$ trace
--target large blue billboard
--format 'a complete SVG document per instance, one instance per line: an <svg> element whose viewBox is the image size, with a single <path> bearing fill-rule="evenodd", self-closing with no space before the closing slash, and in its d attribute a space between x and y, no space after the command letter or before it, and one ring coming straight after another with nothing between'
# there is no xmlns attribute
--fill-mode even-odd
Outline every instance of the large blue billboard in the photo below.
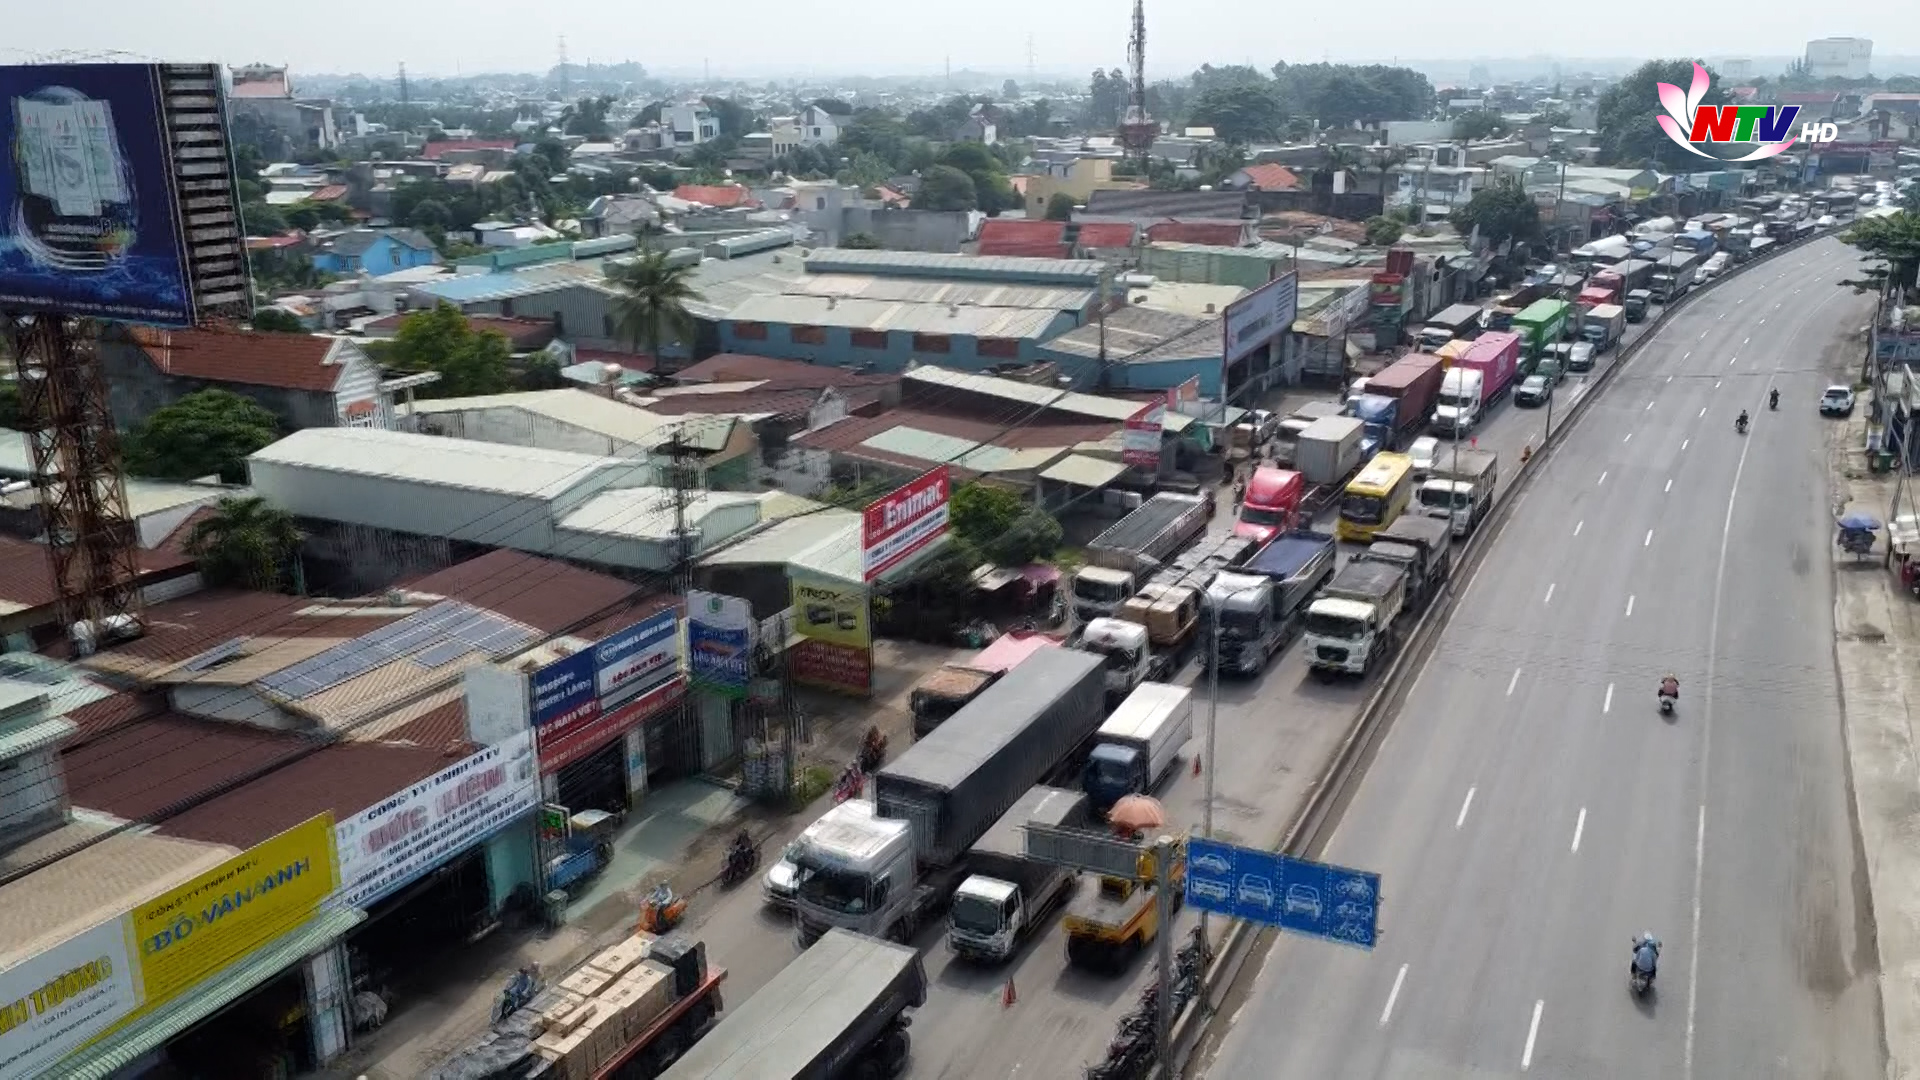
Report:
<svg viewBox="0 0 1920 1080"><path fill-rule="evenodd" d="M531 720L535 727L563 722L571 723L587 719L598 712L600 702L596 682L596 666L593 649L584 649L535 671L531 678Z"/></svg>
<svg viewBox="0 0 1920 1080"><path fill-rule="evenodd" d="M1377 874L1194 837L1189 843L1186 888L1187 902L1197 908L1371 950L1377 941L1380 879Z"/></svg>
<svg viewBox="0 0 1920 1080"><path fill-rule="evenodd" d="M137 64L0 66L0 137L7 149L6 168L0 168L0 309L59 312L129 322L185 327L194 321L195 308L168 144L160 66Z"/></svg>

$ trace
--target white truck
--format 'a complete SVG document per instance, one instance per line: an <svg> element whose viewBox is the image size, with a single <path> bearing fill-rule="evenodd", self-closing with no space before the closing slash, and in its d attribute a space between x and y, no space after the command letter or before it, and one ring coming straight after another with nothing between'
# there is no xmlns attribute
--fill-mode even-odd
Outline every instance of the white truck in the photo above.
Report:
<svg viewBox="0 0 1920 1080"><path fill-rule="evenodd" d="M1075 573L1072 587L1074 612L1082 621L1112 614L1128 599L1135 595L1150 573L1202 534L1207 521L1205 506L1200 496L1163 492L1151 497L1093 540L1086 548L1087 564Z"/></svg>
<svg viewBox="0 0 1920 1080"><path fill-rule="evenodd" d="M1434 472L1417 488L1415 496L1422 515L1450 520L1454 537L1464 537L1470 534L1493 508L1497 490L1497 453L1489 450L1444 448L1436 457Z"/></svg>
<svg viewBox="0 0 1920 1080"><path fill-rule="evenodd" d="M1106 701L1110 703L1120 701L1146 680L1169 675L1170 656L1154 652L1147 628L1141 624L1114 617L1098 617L1087 622L1078 635L1070 641L1070 648L1098 655L1104 659L1103 680Z"/></svg>
<svg viewBox="0 0 1920 1080"><path fill-rule="evenodd" d="M1625 310L1621 305L1600 304L1586 311L1580 330L1581 339L1592 345L1595 355L1604 353L1614 346L1623 336L1627 320Z"/></svg>
<svg viewBox="0 0 1920 1080"><path fill-rule="evenodd" d="M1222 671L1253 677L1297 634L1306 608L1315 591L1332 576L1337 560L1337 542L1331 534L1300 530L1278 536L1237 571L1218 575L1208 588L1209 608L1220 615L1218 649Z"/></svg>
<svg viewBox="0 0 1920 1080"><path fill-rule="evenodd" d="M1454 436L1463 436L1475 429L1482 420L1484 412L1485 373L1456 366L1445 373L1436 397L1431 422L1432 430Z"/></svg>
<svg viewBox="0 0 1920 1080"><path fill-rule="evenodd" d="M1104 813L1127 794L1150 794L1172 769L1192 732L1191 689L1158 682L1144 682L1106 719L1096 733L1083 778L1083 787L1094 807Z"/></svg>
<svg viewBox="0 0 1920 1080"><path fill-rule="evenodd" d="M1404 606L1406 583L1404 571L1394 566L1373 562L1351 562L1339 572L1307 609L1304 643L1309 667L1320 676L1366 675L1376 663L1390 656L1397 644L1397 622Z"/></svg>
<svg viewBox="0 0 1920 1080"><path fill-rule="evenodd" d="M1012 958L1020 943L1043 924L1048 914L1071 894L1077 875L1067 866L1032 859L1026 854L1024 828L1030 824L1059 828L1081 828L1089 819L1089 800L1083 792L1044 786L1031 787L968 852L966 863L968 874L955 891L949 911L947 945L959 957L977 962L1004 963Z"/></svg>

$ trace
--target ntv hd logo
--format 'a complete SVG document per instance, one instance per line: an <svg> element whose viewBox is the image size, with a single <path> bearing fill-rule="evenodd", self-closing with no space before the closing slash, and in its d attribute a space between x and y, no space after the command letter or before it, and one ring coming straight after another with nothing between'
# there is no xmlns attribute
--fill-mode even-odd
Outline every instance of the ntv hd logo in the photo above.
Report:
<svg viewBox="0 0 1920 1080"><path fill-rule="evenodd" d="M1667 114L1655 118L1664 132L1680 147L1700 157L1732 163L1762 160L1782 153L1797 142L1824 143L1837 140L1837 126L1832 123L1809 123L1802 125L1796 137L1793 126L1801 109L1797 106L1706 106L1699 104L1709 88L1709 78L1703 66L1695 62L1691 88L1685 92L1673 84L1657 83L1660 102ZM1718 158L1699 149L1696 143L1760 143L1755 149L1737 158Z"/></svg>

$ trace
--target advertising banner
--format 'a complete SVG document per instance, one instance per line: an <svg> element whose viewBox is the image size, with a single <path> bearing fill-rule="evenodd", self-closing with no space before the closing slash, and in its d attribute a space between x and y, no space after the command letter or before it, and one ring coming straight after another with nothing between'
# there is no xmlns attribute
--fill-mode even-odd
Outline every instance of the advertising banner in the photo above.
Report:
<svg viewBox="0 0 1920 1080"><path fill-rule="evenodd" d="M131 915L144 996L143 1012L165 1003L308 920L338 886L332 816L323 814L265 841L188 884L136 908Z"/></svg>
<svg viewBox="0 0 1920 1080"><path fill-rule="evenodd" d="M583 719L546 725L536 730L540 770L545 774L552 774L606 746L610 742L684 698L686 681L677 676L666 683L618 706L585 714Z"/></svg>
<svg viewBox="0 0 1920 1080"><path fill-rule="evenodd" d="M820 688L864 697L871 692L871 655L870 650L816 640L802 640L788 654L794 681Z"/></svg>
<svg viewBox="0 0 1920 1080"><path fill-rule="evenodd" d="M1895 332L1882 330L1875 337L1876 359L1881 364L1920 364L1920 333L1910 332Z"/></svg>
<svg viewBox="0 0 1920 1080"><path fill-rule="evenodd" d="M871 647L869 610L870 596L863 586L790 572L792 604L795 614L795 631L806 638L864 650Z"/></svg>
<svg viewBox="0 0 1920 1080"><path fill-rule="evenodd" d="M603 710L661 685L664 681L680 674L678 612L669 608L603 639L592 650L596 673L595 684Z"/></svg>
<svg viewBox="0 0 1920 1080"><path fill-rule="evenodd" d="M0 1077L50 1076L41 1071L132 1014L139 1004L139 990L129 952L127 918L120 915L0 972Z"/></svg>
<svg viewBox="0 0 1920 1080"><path fill-rule="evenodd" d="M753 619L750 605L744 599L695 590L688 593L688 653L690 678L694 686L729 697L745 697L750 673L749 659Z"/></svg>
<svg viewBox="0 0 1920 1080"><path fill-rule="evenodd" d="M1167 406L1164 401L1149 403L1125 421L1122 442L1123 461L1130 466L1157 469L1161 459L1163 422ZM1170 390L1169 397L1175 392Z"/></svg>
<svg viewBox="0 0 1920 1080"><path fill-rule="evenodd" d="M1275 337L1289 331L1297 313L1297 274L1289 271L1227 307L1222 320L1225 334L1224 363L1231 365L1264 347Z"/></svg>
<svg viewBox="0 0 1920 1080"><path fill-rule="evenodd" d="M534 673L530 681L532 703L531 717L533 725L568 724L590 721L599 709L599 701L594 650L589 648L547 665Z"/></svg>
<svg viewBox="0 0 1920 1080"><path fill-rule="evenodd" d="M6 143L8 168L0 169L0 309L51 310L123 321L171 326L192 325L195 308L167 141L161 66L138 64L0 66L0 138Z"/></svg>
<svg viewBox="0 0 1920 1080"><path fill-rule="evenodd" d="M340 865L341 900L362 908L390 894L538 806L540 799L539 773L535 761L533 732L523 731L503 742L486 748L448 768L339 823L334 830Z"/></svg>
<svg viewBox="0 0 1920 1080"><path fill-rule="evenodd" d="M950 469L943 465L926 473L870 505L864 510L862 556L864 580L872 581L940 538L947 532L950 489Z"/></svg>

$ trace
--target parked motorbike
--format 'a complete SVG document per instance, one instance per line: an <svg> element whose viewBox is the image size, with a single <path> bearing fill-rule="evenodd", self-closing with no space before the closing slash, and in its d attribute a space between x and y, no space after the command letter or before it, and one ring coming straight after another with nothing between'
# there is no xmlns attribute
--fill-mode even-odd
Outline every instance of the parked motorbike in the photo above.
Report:
<svg viewBox="0 0 1920 1080"><path fill-rule="evenodd" d="M739 884L751 875L758 863L758 850L749 833L743 830L732 840L724 856L720 879L721 886L729 888Z"/></svg>

